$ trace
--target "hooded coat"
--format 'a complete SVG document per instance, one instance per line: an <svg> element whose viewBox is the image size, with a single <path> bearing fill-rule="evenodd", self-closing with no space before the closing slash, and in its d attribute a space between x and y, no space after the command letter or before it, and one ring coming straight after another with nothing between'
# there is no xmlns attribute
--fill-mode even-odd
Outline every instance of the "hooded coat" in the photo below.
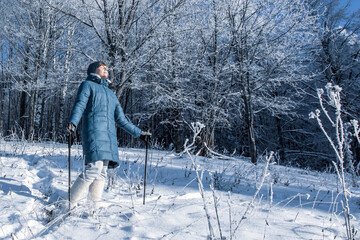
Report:
<svg viewBox="0 0 360 240"><path fill-rule="evenodd" d="M93 74L99 64L96 62L89 66L87 79L80 84L75 103L72 110L69 122L73 124L76 128L82 116L83 116L82 125L82 139L83 153L85 157L85 163L94 162L100 160L109 160L111 165L118 165L119 157L116 132L116 124L136 138L140 136L141 130L129 121L128 121L118 100L114 93L108 88L108 83L107 79L102 79L97 75Z"/></svg>

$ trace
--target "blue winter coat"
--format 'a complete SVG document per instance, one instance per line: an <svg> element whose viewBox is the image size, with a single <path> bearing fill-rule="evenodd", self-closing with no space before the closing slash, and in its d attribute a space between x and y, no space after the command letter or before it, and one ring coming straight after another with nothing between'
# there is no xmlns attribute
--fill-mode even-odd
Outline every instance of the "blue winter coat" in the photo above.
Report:
<svg viewBox="0 0 360 240"><path fill-rule="evenodd" d="M86 81L82 82L79 88L74 106L72 110L69 122L73 124L76 128L83 114L82 129L82 140L83 152L85 156L85 163L94 162L100 160L108 160L117 166L119 159L115 123L134 137L139 137L141 133L140 129L128 121L118 100L114 93L108 88L108 82L106 79L102 79L94 75L89 75Z"/></svg>

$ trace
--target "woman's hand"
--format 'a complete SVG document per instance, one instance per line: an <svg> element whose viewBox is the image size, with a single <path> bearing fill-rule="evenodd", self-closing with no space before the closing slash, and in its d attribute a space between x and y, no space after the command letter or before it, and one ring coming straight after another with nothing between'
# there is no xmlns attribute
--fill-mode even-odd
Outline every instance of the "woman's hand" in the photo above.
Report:
<svg viewBox="0 0 360 240"><path fill-rule="evenodd" d="M139 138L144 141L146 141L144 142L150 141L152 135L149 131L145 132L146 131L142 131Z"/></svg>

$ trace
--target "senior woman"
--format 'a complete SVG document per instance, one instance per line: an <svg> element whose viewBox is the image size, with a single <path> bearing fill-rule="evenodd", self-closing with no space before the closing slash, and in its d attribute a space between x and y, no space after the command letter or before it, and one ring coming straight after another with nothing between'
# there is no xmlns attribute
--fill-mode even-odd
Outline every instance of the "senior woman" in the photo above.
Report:
<svg viewBox="0 0 360 240"><path fill-rule="evenodd" d="M152 135L148 132L144 132L128 120L125 116L122 108L115 94L108 87L109 83L108 76L108 68L104 62L98 61L90 64L87 71L87 76L86 80L82 82L78 90L77 96L70 116L68 128L71 132L75 131L82 116L82 139L83 153L85 157L85 168L84 172L80 174L71 188L71 200L72 205L76 204L88 190L88 199L94 202L97 208L101 199L107 175L107 169L109 165L118 165L119 157L116 133L116 124L134 137L139 137L143 140Z"/></svg>

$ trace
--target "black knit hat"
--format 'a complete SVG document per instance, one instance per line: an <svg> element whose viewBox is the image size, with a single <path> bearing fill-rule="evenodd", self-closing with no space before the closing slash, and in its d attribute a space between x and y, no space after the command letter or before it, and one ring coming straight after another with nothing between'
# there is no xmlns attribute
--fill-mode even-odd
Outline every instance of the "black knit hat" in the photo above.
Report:
<svg viewBox="0 0 360 240"><path fill-rule="evenodd" d="M97 68L98 68L100 63L104 63L101 61L96 61L98 62L94 62L90 64L87 70L87 74L90 75L91 73L95 73Z"/></svg>

